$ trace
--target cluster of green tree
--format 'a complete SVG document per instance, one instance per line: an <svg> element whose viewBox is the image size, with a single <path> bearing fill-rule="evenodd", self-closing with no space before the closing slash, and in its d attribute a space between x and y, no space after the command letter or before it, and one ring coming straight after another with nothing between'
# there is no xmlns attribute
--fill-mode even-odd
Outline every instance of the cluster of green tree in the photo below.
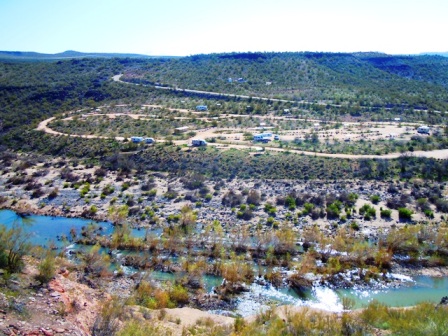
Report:
<svg viewBox="0 0 448 336"><path fill-rule="evenodd" d="M322 101L335 104L350 105L360 108L367 107L405 108L447 110L446 104L448 79L447 71L448 59L440 56L393 56L381 54L363 53L349 54L331 53L247 53L245 54L222 54L200 55L175 59L154 59L146 60L144 65L125 72L125 80L133 82L218 92L256 96L263 95L297 100Z"/></svg>

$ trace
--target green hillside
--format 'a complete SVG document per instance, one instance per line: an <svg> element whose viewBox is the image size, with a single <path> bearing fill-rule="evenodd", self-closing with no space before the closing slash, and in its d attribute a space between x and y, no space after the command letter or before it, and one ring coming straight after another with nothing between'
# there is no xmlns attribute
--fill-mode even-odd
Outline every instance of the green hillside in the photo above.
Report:
<svg viewBox="0 0 448 336"><path fill-rule="evenodd" d="M376 53L305 53L245 53L198 55L176 59L148 59L142 67L132 69L125 72L124 80L152 84L158 83L174 87L256 96L264 96L297 100L317 101L333 104L345 104L375 107L391 107L423 109L448 110L448 59L441 56L393 56Z"/></svg>
<svg viewBox="0 0 448 336"><path fill-rule="evenodd" d="M421 115L411 111L420 110L448 111L448 59L441 56L393 56L376 53L302 53L241 53L198 55L180 58L124 58L84 57L42 61L33 53L20 53L19 57L30 58L27 62L11 59L0 59L0 128L4 131L41 120L58 112L125 99L129 102L145 101L150 98L165 96L169 101L175 93L155 91L148 87L126 85L112 82L111 76L124 72L123 80L132 82L243 95L290 99L297 102L297 107L316 111L322 117L323 110L328 110L333 119L340 115L349 114L359 116L368 112L368 118L379 120L406 113L414 115L412 120L423 120L429 123L442 123L445 113ZM269 110L269 102L263 102L261 107L253 112ZM246 103L240 106L232 106L233 111L245 111ZM67 51L64 56L73 57L81 54ZM312 106L300 102L317 103Z"/></svg>

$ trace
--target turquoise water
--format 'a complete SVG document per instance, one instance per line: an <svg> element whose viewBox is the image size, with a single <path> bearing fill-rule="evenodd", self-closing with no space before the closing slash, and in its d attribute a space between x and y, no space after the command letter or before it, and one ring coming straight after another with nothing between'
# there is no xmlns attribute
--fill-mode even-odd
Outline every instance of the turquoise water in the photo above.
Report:
<svg viewBox="0 0 448 336"><path fill-rule="evenodd" d="M431 302L438 303L443 296L448 296L448 277L413 276L412 278L413 282L407 283L403 286L399 288L394 288L382 290L365 291L345 290L338 290L337 293L340 297L346 296L355 300L357 309L358 308L365 306L374 299L389 306L399 307L410 306L423 302Z"/></svg>
<svg viewBox="0 0 448 336"><path fill-rule="evenodd" d="M51 244L61 247L67 244L58 240L61 236L70 237L70 229L75 229L78 234L81 232L82 227L86 226L91 223L95 223L104 229L100 232L104 235L110 235L113 231L113 225L108 222L96 222L91 220L78 218L72 218L49 216L31 215L24 217L18 216L14 211L8 210L0 210L0 224L2 224L9 228L16 223L24 226L25 230L31 234L31 242L36 245L44 246L48 246ZM146 233L146 229L132 229L132 235L136 237L144 237ZM150 230L150 233L159 236L163 230L160 229Z"/></svg>
<svg viewBox="0 0 448 336"><path fill-rule="evenodd" d="M254 286L253 291L259 295L263 295L281 303L287 304L308 305L313 307L336 311L342 309L341 298L346 296L354 299L356 308L365 306L374 299L390 306L409 306L426 301L438 303L442 297L448 295L448 277L439 278L426 276L414 276L411 281L405 282L403 286L395 289L373 290L366 291L349 289L336 291L326 288L316 288L300 297L293 291L289 289L264 288L260 286ZM10 228L14 223L23 224L26 231L32 233L31 242L36 245L47 246L51 244L61 247L70 243L61 241L57 238L63 236L69 237L71 228L75 229L77 233L81 233L81 228L92 222L104 228L101 232L104 236L113 233L113 226L107 222L95 222L85 219L31 215L24 218L9 210L0 210L0 223ZM221 284L222 277L204 276L203 280L207 291ZM155 271L150 274L153 279L163 281L173 281L177 275ZM146 233L145 229L140 230L134 229L132 235L138 237L144 237ZM162 233L162 229L153 229L149 233L158 236ZM126 254L125 250L119 252Z"/></svg>

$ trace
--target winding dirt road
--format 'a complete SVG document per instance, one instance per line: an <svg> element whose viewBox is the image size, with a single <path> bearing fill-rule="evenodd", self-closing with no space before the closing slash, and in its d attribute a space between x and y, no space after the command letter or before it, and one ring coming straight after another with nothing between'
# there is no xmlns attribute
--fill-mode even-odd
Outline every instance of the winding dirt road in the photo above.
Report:
<svg viewBox="0 0 448 336"><path fill-rule="evenodd" d="M336 154L326 153L311 152L299 150L264 146L266 151L281 152L286 152L312 156L348 159L394 159L404 155L440 159L448 159L448 149L425 151L418 151L402 153L392 153L380 155L357 155L337 153ZM55 117L51 117L39 123L38 127L35 129L54 135L59 135L92 139L92 138L109 139L114 139L118 141L123 141L125 137L110 137L94 135L84 135L68 134L55 131L48 126L49 123L55 119ZM254 145L237 144L233 143L229 144L215 143L209 143L210 146L214 146L223 149L233 148L238 149L254 149ZM249 96L242 96L202 91L184 89L183 90L163 87L155 87L159 89L178 90L187 92L213 94L218 96L220 95L244 98L249 98ZM195 137L202 138L210 137L210 129L206 129L204 130L198 130ZM130 85L139 85L122 81L121 80L122 73L117 75L113 76L113 80L122 83ZM184 145L189 143L192 139L174 141L174 145ZM268 100L268 98L256 97L252 97L253 99ZM290 102L286 100L270 99L271 101ZM142 105L149 107L160 107L153 105ZM192 112L188 110L183 110L179 112ZM156 140L159 142L163 142L165 140ZM285 117L277 117L281 118Z"/></svg>
<svg viewBox="0 0 448 336"><path fill-rule="evenodd" d="M387 159L394 159L403 155L403 153L392 153L381 155L356 155L336 153L338 154L310 152L292 149L278 148L265 146L265 151L283 152L287 152L306 155L324 157L348 159L370 159L374 158ZM50 128L48 124L56 118L54 116L39 123L38 127L35 129L54 135L59 135L92 139L92 138L109 139L114 139L118 141L123 141L124 137L111 137L92 135L82 135L70 134L58 132ZM418 157L423 157L439 159L448 159L448 149L441 149L443 150L422 151L406 152L405 155L410 155ZM229 148L242 149L253 149L254 145L233 144L209 143L209 145L225 149ZM208 134L209 130L208 129L197 131L196 137L201 138ZM188 144L192 139L182 140L173 141L175 145L181 145ZM156 140L160 142L165 140Z"/></svg>

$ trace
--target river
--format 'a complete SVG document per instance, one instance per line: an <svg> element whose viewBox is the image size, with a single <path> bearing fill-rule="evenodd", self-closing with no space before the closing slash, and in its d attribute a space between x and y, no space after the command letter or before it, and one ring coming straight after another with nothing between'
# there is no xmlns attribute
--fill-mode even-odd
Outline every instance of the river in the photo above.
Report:
<svg viewBox="0 0 448 336"><path fill-rule="evenodd" d="M392 275L402 280L402 285L398 288L387 288L371 290L359 289L348 289L334 290L324 287L316 287L299 297L293 290L286 288L277 289L268 285L264 286L256 284L250 285L250 291L241 295L238 299L238 305L237 312L244 316L251 315L268 306L267 302L305 306L324 309L330 311L342 311L342 300L344 296L353 299L355 309L365 306L374 299L390 306L411 306L424 301L438 303L442 297L448 295L448 277L441 277L419 276L408 277L400 275ZM36 245L47 246L54 245L61 249L71 244L60 237L70 237L70 230L75 229L77 233L81 232L82 227L87 225L93 221L85 219L32 215L24 217L19 216L12 210L0 210L0 224L10 227L15 223L20 224L24 223L25 230L31 234L31 242ZM218 277L205 276L203 279L206 290L210 290L221 283L222 279ZM174 280L176 275L160 272L152 272L151 276L156 280L163 281ZM113 226L107 222L93 222L103 228L102 233L107 236L113 232ZM131 234L137 237L142 237L146 234L146 230L133 229ZM161 229L156 229L149 232L155 235L161 235Z"/></svg>

